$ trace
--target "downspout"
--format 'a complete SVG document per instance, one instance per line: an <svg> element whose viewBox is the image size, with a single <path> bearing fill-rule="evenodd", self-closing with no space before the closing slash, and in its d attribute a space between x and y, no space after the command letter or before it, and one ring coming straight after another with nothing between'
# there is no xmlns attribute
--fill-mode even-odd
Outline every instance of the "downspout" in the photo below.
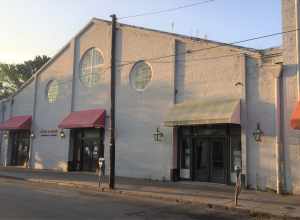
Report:
<svg viewBox="0 0 300 220"><path fill-rule="evenodd" d="M36 75L34 79L34 95L33 108L32 121L31 130L31 134L37 135L35 134L35 130L36 112L37 94L38 79L38 75ZM33 168L33 160L32 162L33 155L32 157L33 151L33 142L34 138L33 136L32 138L30 134L30 145L29 152L28 165L27 165L29 168Z"/></svg>
<svg viewBox="0 0 300 220"><path fill-rule="evenodd" d="M6 148L5 146L4 153L4 167L7 167L8 163L11 163L9 162L8 161L8 149L10 148L11 144L11 140L10 136L11 132L9 131L7 131ZM10 119L13 115L13 112L14 100L12 95L9 100L9 117ZM11 161L11 158L10 159Z"/></svg>
<svg viewBox="0 0 300 220"><path fill-rule="evenodd" d="M1 137L0 135L1 141L0 145L1 143L0 155L1 165L5 164L4 163L3 152L3 131L1 131ZM5 107L3 102L1 102L1 123L3 123L5 118Z"/></svg>
<svg viewBox="0 0 300 220"><path fill-rule="evenodd" d="M73 112L75 107L75 96L76 82L77 64L79 63L78 56L79 58L78 47L78 37L76 36L73 40L73 69L72 78L71 93L70 112ZM72 128L69 132L69 139L68 143L69 145L66 152L67 166L67 171L69 171L74 170L75 164L73 160L72 156L74 153L74 144Z"/></svg>
<svg viewBox="0 0 300 220"><path fill-rule="evenodd" d="M299 42L299 9L299 0L295 0L295 10L296 28L296 52L297 74L297 93L298 101L300 101L300 58L299 51L300 53Z"/></svg>
<svg viewBox="0 0 300 220"><path fill-rule="evenodd" d="M277 194L281 194L282 192L282 168L281 164L282 164L281 160L282 156L282 130L281 111L282 107L281 102L281 95L282 91L281 88L281 84L282 76L281 78L282 72L282 64L277 63L279 70L276 69L275 82L275 119L276 139L275 147L276 163L276 190Z"/></svg>

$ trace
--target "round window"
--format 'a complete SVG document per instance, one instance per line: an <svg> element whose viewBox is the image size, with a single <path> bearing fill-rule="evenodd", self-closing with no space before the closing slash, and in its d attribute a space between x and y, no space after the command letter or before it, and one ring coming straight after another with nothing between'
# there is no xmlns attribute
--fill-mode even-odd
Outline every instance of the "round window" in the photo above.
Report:
<svg viewBox="0 0 300 220"><path fill-rule="evenodd" d="M47 98L49 103L54 103L57 99L59 92L59 86L58 81L54 80L53 80L49 82L47 88Z"/></svg>
<svg viewBox="0 0 300 220"><path fill-rule="evenodd" d="M132 87L138 91L142 91L147 87L151 80L152 76L152 70L150 66L150 65L143 61L138 61L133 67L130 74L130 80Z"/></svg>
<svg viewBox="0 0 300 220"><path fill-rule="evenodd" d="M102 54L96 48L92 48L85 52L85 53L82 58L80 68L80 80L83 84L84 85L88 87L91 87L95 85L100 81L102 76L103 76L102 67L104 60Z"/></svg>

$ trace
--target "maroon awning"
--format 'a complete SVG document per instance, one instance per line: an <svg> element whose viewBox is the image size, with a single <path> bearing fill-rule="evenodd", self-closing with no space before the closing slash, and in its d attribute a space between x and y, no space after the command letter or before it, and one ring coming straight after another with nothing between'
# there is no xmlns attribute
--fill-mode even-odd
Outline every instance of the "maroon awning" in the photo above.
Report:
<svg viewBox="0 0 300 220"><path fill-rule="evenodd" d="M1 124L0 125L0 130L30 130L31 128L32 116L30 115L22 115L20 116L16 116L12 117L6 121Z"/></svg>
<svg viewBox="0 0 300 220"><path fill-rule="evenodd" d="M65 118L63 120L59 125L58 127L61 128L65 129L80 128L97 128L104 127L105 125L105 110L101 109L94 109L90 110L86 110L74 112L72 112Z"/></svg>

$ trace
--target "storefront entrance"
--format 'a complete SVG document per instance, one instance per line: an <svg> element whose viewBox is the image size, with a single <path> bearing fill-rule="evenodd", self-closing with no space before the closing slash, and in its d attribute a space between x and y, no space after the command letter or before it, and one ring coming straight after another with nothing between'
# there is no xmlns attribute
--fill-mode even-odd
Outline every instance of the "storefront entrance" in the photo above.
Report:
<svg viewBox="0 0 300 220"><path fill-rule="evenodd" d="M180 127L178 132L179 136L178 167L180 167L179 172L179 177L182 179L189 179L195 181L222 183L224 184L231 183L231 175L234 171L233 166L241 162L240 151L240 126L232 125L203 125L201 126L186 126Z"/></svg>
<svg viewBox="0 0 300 220"><path fill-rule="evenodd" d="M28 160L30 143L30 131L27 131L20 130L16 131L10 131L10 140L12 141L11 144L11 165L14 166L24 166Z"/></svg>
<svg viewBox="0 0 300 220"><path fill-rule="evenodd" d="M104 134L104 129L92 128L86 129L72 129L71 133L72 133L74 145L72 166L71 170L78 171L89 171L93 172L96 171L98 163L98 157L104 157L104 146L103 142Z"/></svg>
<svg viewBox="0 0 300 220"><path fill-rule="evenodd" d="M226 165L225 163L226 143L224 138L194 138L193 141L194 159L193 165L194 167L194 180L200 181L211 182L225 183L225 173Z"/></svg>

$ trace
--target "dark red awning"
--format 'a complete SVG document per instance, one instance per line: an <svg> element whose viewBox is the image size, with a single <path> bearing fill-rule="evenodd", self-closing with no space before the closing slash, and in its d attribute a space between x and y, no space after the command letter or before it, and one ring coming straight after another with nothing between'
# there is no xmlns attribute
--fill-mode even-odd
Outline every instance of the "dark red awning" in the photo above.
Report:
<svg viewBox="0 0 300 220"><path fill-rule="evenodd" d="M86 110L74 112L72 112L60 123L58 127L61 128L65 129L80 128L97 128L104 127L105 125L105 110L101 109L94 109L90 110Z"/></svg>
<svg viewBox="0 0 300 220"><path fill-rule="evenodd" d="M295 129L300 129L300 102L298 102L292 114L291 119L291 127Z"/></svg>
<svg viewBox="0 0 300 220"><path fill-rule="evenodd" d="M12 117L8 120L0 124L0 130L30 130L31 128L32 116L30 115L22 115L20 116L16 116Z"/></svg>

